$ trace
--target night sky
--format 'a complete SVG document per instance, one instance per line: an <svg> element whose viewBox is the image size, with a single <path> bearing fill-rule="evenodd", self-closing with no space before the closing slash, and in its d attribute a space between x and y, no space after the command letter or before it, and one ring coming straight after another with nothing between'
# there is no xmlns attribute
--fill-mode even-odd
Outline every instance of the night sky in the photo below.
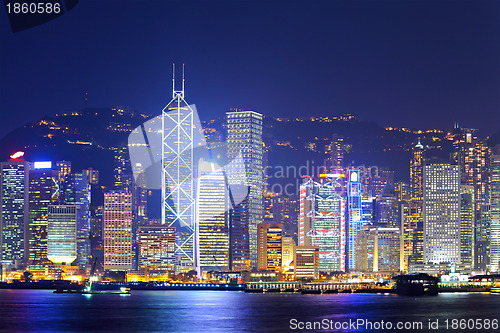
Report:
<svg viewBox="0 0 500 333"><path fill-rule="evenodd" d="M343 113L353 113L361 120L377 121L380 125L450 129L456 120L461 126L481 129L483 134L490 134L500 129L500 1L188 1L112 1L82 0L74 9L57 19L28 30L12 33L4 9L0 15L0 113L0 137L17 127L46 115L77 110L84 107L84 91L89 93L88 107L128 106L144 113L158 114L171 99L171 63L186 64L186 101L196 104L202 120L222 115L231 107L253 109L269 116L337 115Z"/></svg>

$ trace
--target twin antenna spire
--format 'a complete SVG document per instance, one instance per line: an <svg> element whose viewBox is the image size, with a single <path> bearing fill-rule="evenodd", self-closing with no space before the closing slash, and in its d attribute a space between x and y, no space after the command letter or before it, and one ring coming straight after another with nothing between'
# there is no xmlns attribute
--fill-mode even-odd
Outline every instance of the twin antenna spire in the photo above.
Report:
<svg viewBox="0 0 500 333"><path fill-rule="evenodd" d="M173 84L172 87L173 98L174 98L178 95L180 95L183 99L184 97L184 88L185 84L184 69L184 64L182 64L182 90L176 90L175 87L175 63L173 63L173 67L172 84Z"/></svg>

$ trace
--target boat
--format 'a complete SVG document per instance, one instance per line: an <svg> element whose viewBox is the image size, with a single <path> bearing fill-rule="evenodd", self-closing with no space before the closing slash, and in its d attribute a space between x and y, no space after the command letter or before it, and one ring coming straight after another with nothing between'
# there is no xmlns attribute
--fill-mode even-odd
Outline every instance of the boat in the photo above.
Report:
<svg viewBox="0 0 500 333"><path fill-rule="evenodd" d="M392 279L395 281L396 287L396 293L400 295L418 296L431 295L438 295L438 283L439 279L424 273L411 273L413 274L401 275L397 276Z"/></svg>

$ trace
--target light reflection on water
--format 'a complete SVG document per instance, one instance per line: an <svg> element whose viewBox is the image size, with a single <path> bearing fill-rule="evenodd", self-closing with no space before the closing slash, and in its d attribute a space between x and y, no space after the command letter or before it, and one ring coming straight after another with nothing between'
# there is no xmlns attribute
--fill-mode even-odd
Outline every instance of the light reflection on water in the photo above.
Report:
<svg viewBox="0 0 500 333"><path fill-rule="evenodd" d="M290 330L290 320L294 318L300 321L320 321L324 319L339 322L362 319L373 322L388 321L395 323L399 321L418 321L423 323L425 329L418 332L438 332L427 329L428 321L437 319L444 325L444 319L463 318L499 319L500 295L493 295L485 293L442 294L434 297L407 297L394 295L354 294L307 295L297 294L247 294L243 292L193 291L134 291L125 297L118 295L101 295L55 294L48 290L0 290L0 331L5 332L89 332L93 331L148 332L158 331L165 332L301 332L308 330ZM328 330L332 332L362 332L367 330L360 329L356 330ZM443 326L438 331L445 331Z"/></svg>

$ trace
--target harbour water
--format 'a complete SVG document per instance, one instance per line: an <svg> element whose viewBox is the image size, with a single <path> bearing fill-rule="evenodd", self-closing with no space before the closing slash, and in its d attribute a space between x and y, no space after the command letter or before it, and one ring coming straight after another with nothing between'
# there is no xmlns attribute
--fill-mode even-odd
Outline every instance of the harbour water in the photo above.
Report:
<svg viewBox="0 0 500 333"><path fill-rule="evenodd" d="M0 290L0 332L311 332L315 331L330 332L385 332L391 330L395 332L449 332L458 330L464 332L495 332L500 330L493 325L488 329L472 329L477 323L500 319L500 295L485 293L449 293L425 297L408 297L391 294L343 294L311 295L279 293L249 294L236 291L133 291L131 295L101 295L55 294L50 290ZM453 319L458 324L468 322L468 329L453 329ZM402 323L408 328L396 329L397 323ZM360 323L364 321L365 325L353 326L352 322ZM388 323L393 327L389 330ZM382 320L386 326L381 326Z"/></svg>

